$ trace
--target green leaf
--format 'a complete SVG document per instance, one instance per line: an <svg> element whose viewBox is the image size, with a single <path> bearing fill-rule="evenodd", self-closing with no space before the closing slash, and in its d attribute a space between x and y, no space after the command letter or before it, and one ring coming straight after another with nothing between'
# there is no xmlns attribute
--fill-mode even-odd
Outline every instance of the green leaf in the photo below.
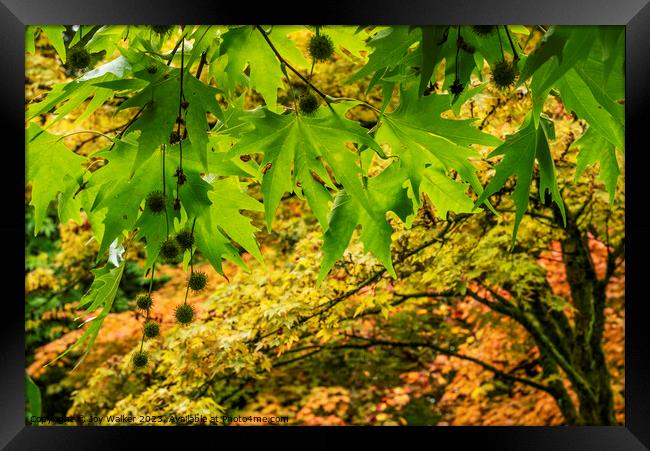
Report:
<svg viewBox="0 0 650 451"><path fill-rule="evenodd" d="M219 209L217 204L213 203L206 208L200 208L197 215L189 214L192 220L196 219L194 228L195 234L196 246L208 260L219 274L224 274L222 264L222 259L227 259L242 267L245 271L249 269L240 256L238 250L232 245L230 241L219 229L219 224L223 219L219 217ZM192 204L192 193L186 190L181 190L181 200L183 204ZM221 206L225 204L224 199L217 199ZM208 195L208 190L206 189L204 194Z"/></svg>
<svg viewBox="0 0 650 451"><path fill-rule="evenodd" d="M35 37L39 27L33 26L34 25L29 25L25 27L25 47L26 53L35 54Z"/></svg>
<svg viewBox="0 0 650 451"><path fill-rule="evenodd" d="M426 26L421 28L422 37L421 42L421 68L419 90L419 95L423 94L433 74L436 65L442 60L444 47L440 43L443 39L444 34L448 27L442 26Z"/></svg>
<svg viewBox="0 0 650 451"><path fill-rule="evenodd" d="M205 84L193 76L186 74L184 77L184 91L185 98L189 103L185 116L187 130L189 139L201 161L205 170L208 171L208 157L207 153L208 137L208 130L207 111L215 114L220 120L224 120L223 112L216 100L216 94L219 90Z"/></svg>
<svg viewBox="0 0 650 451"><path fill-rule="evenodd" d="M86 319L82 325L90 324L81 336L69 347L52 361L44 366L48 366L57 361L73 350L79 347L84 347L84 353L75 366L79 365L92 349L103 322L110 312L125 268L124 262L117 267L111 268L112 264L108 264L101 268L93 270L95 277L89 290L82 298L79 302L79 306L86 309L81 317L86 317L101 308L101 312L93 317Z"/></svg>
<svg viewBox="0 0 650 451"><path fill-rule="evenodd" d="M335 51L348 59L349 57L346 53L341 51L342 48L348 51L354 56L360 58L364 58L362 53L367 51L366 41L369 36L364 32L356 29L358 27L350 26L339 25L335 26L328 26L320 27L321 34L329 35L335 45Z"/></svg>
<svg viewBox="0 0 650 451"><path fill-rule="evenodd" d="M388 143L394 156L399 157L400 165L404 168L413 188L416 204L420 204L421 185L425 170L429 165L437 171L455 170L478 193L482 192L482 187L476 175L476 169L469 159L480 157L476 151L468 147L471 143L492 146L501 144L500 140L471 126L472 120L451 120L442 118L441 113L449 109L450 99L449 95L433 95L418 97L413 85L410 89L402 89L400 106L393 112L385 115L385 120L377 133L376 138L379 143ZM465 200L459 197L456 201L461 203Z"/></svg>
<svg viewBox="0 0 650 451"><path fill-rule="evenodd" d="M601 25L598 28L600 42L602 46L602 62L604 67L604 71L603 73L605 81L609 78L609 75L614 67L614 62L624 51L625 29L623 26L609 26Z"/></svg>
<svg viewBox="0 0 650 451"><path fill-rule="evenodd" d="M417 30L412 30L407 26L396 26L381 30L366 44L374 50L370 56L367 64L349 78L345 83L351 83L378 71L398 65L406 57L408 49L421 38L421 33Z"/></svg>
<svg viewBox="0 0 650 451"><path fill-rule="evenodd" d="M164 214L160 215L154 214L146 209L138 219L135 225L138 229L138 234L135 239L146 239L146 268L151 268L159 255L160 247L167 238L167 232L173 233L173 217L167 214L167 219ZM166 223L169 217L169 224Z"/></svg>
<svg viewBox="0 0 650 451"><path fill-rule="evenodd" d="M133 69L130 63L124 56L120 56L111 61L97 67L81 76L77 81L82 82L96 79L104 76L108 74L111 74L118 78L123 78Z"/></svg>
<svg viewBox="0 0 650 451"><path fill-rule="evenodd" d="M562 52L571 35L570 28L551 26L546 33L537 49L529 55L520 73L518 84L522 84L536 72L541 66L552 58L562 59Z"/></svg>
<svg viewBox="0 0 650 451"><path fill-rule="evenodd" d="M589 85L578 73L575 69L571 69L560 81L558 85L564 106L568 110L573 110L579 118L586 120L591 127L619 149L624 149L624 132L623 125L614 117L610 113L607 108L603 107L590 89Z"/></svg>
<svg viewBox="0 0 650 451"><path fill-rule="evenodd" d="M180 88L179 78L171 77L160 82L151 84L130 99L128 105L123 105L123 108L137 106L142 107L142 112L136 121L129 127L129 131L142 131L138 140L137 155L134 159L129 173L130 177L136 172L142 163L148 159L159 146L169 143L170 135L175 124L178 111Z"/></svg>
<svg viewBox="0 0 650 451"><path fill-rule="evenodd" d="M66 63L66 48L63 37L63 34L65 30L65 26L61 25L45 25L40 27L44 34L45 34L64 64Z"/></svg>
<svg viewBox="0 0 650 451"><path fill-rule="evenodd" d="M324 280L336 261L342 256L351 238L356 225L361 225L360 238L364 245L364 249L375 255L392 276L396 277L392 262L390 249L392 229L386 217L386 212L393 211L403 222L413 211L413 206L408 194L408 190L403 185L405 176L397 165L392 164L378 175L370 179L368 183L368 194L373 208L369 211L362 206L345 190L341 190L337 195L329 219L329 227L324 235L323 252L323 259L319 275L318 283Z"/></svg>
<svg viewBox="0 0 650 451"><path fill-rule="evenodd" d="M457 43L458 37L458 27L450 27L447 40L441 46L441 51L445 60L445 78L442 89L449 89L456 78L465 86L469 86L471 82L471 76L477 67L477 61L473 55L458 49ZM461 36L465 41L465 36L469 35L469 31L464 34L461 26ZM479 70L483 67L483 62L481 59L478 66Z"/></svg>
<svg viewBox="0 0 650 451"><path fill-rule="evenodd" d="M113 97L113 91L109 89L97 87L95 86L94 94L92 98L88 103L82 114L81 113L75 121L74 121L73 125L79 125L93 113L104 105L107 101Z"/></svg>
<svg viewBox="0 0 650 451"><path fill-rule="evenodd" d="M456 117L460 115L461 108L467 101L483 91L489 83L485 82L471 88L469 86L464 89L462 93L456 97L452 99L452 111Z"/></svg>
<svg viewBox="0 0 650 451"><path fill-rule="evenodd" d="M531 75L533 76L530 86L533 102L533 112L532 116L536 126L545 102L552 87L560 85L564 80L571 69L580 65L592 55L593 49L597 44L597 27L573 27L559 26L550 28L538 50L526 58L522 72L519 79L519 84L524 83Z"/></svg>
<svg viewBox="0 0 650 451"><path fill-rule="evenodd" d="M437 216L441 219L446 219L448 211L459 213L469 213L473 211L474 207L474 201L466 195L467 185L451 179L442 168L432 166L424 169L421 187L421 191L427 194L435 207Z"/></svg>
<svg viewBox="0 0 650 451"><path fill-rule="evenodd" d="M520 25L508 25L509 30L514 33L522 34L527 36L530 35L530 31L526 26Z"/></svg>
<svg viewBox="0 0 650 451"><path fill-rule="evenodd" d="M479 67L482 67L482 57L486 60L491 68L495 63L503 59L501 48L503 45L504 52L509 53L510 49L507 45L508 39L502 26L498 26L498 31L487 36L479 36L473 31L471 26L463 26L461 29L461 34L466 43L475 48L474 59L478 59ZM450 42L455 47L455 41Z"/></svg>
<svg viewBox="0 0 650 451"><path fill-rule="evenodd" d="M313 184L311 180L315 175L320 183L334 189L323 163L327 163L331 168L337 181L367 210L371 208L361 181L361 172L356 163L357 155L345 145L350 142L364 145L382 154L381 148L370 137L365 129L344 117L345 113L353 104L349 103L332 104L332 110L322 107L311 116L281 115L265 110L262 116L248 118L255 127L253 131L246 133L230 152L231 157L260 152L265 154L261 165L263 169L262 186L267 226L270 231L275 211L284 193L293 191L297 184L301 185L313 212L322 212L324 197Z"/></svg>
<svg viewBox="0 0 650 451"><path fill-rule="evenodd" d="M29 120L39 115L47 112L55 108L54 115L54 119L48 123L46 129L63 119L71 112L80 106L90 97L93 99L86 105L85 110L75 122L77 124L89 117L92 113L105 104L108 99L112 98L112 90L106 88L100 85L114 81L116 74L111 71L100 71L93 77L86 78L90 73L85 76L66 84L62 84L56 85L48 94L44 100L38 103L30 105L26 114L26 119Z"/></svg>
<svg viewBox="0 0 650 451"><path fill-rule="evenodd" d="M211 25L198 25L187 38L188 41L193 41L190 55L185 57L185 67L189 69L195 63L199 61L203 52L207 52L211 44L214 44L217 33L220 27Z"/></svg>
<svg viewBox="0 0 650 451"><path fill-rule="evenodd" d="M94 81L99 83L115 79L115 75L111 73L107 73L92 82L78 79L66 84L60 84L55 86L48 94L43 101L29 106L26 115L26 119L29 120L41 114L48 112L56 107L54 111L55 118L50 121L45 128L49 128L53 125L62 120L70 113L77 108L90 97L98 96L98 99L90 102L87 106L88 112L83 113L84 119L102 105L99 101L104 101L112 96L112 92L104 88L100 88L94 85Z"/></svg>
<svg viewBox="0 0 650 451"><path fill-rule="evenodd" d="M93 207L93 211L98 212L105 209L106 213L104 220L105 230L99 248L98 258L100 258L113 240L119 236L123 231L133 229L138 218L141 204L149 192L162 189L161 157L157 154L153 154L145 160L131 178L128 177L128 172L123 169L129 167L135 156L135 146L115 146L111 151L107 151L99 155L108 159L108 164L94 173L91 179L95 183L101 183L101 194ZM102 183L100 173L111 175ZM168 173L168 183L172 183L173 178ZM172 210L169 204L167 209ZM166 170L171 171L172 167Z"/></svg>
<svg viewBox="0 0 650 451"><path fill-rule="evenodd" d="M617 102L625 99L625 45L624 38L618 41L611 63L604 63L603 58L604 50L599 41L595 42L588 57L576 64L576 70L582 76L590 79L609 95L607 96Z"/></svg>
<svg viewBox="0 0 650 451"><path fill-rule="evenodd" d="M544 91L554 86L557 81L580 61L588 57L591 48L596 40L596 27L576 27L566 28L562 27L562 30L568 34L567 41L562 52L561 57L559 55L556 61L551 61L549 64L553 65L553 70L548 73L538 89Z"/></svg>
<svg viewBox="0 0 650 451"><path fill-rule="evenodd" d="M41 397L41 392L39 388L29 376L26 372L25 378L26 390L26 395L29 406L29 413L28 417L35 416L41 416L41 408L42 404Z"/></svg>
<svg viewBox="0 0 650 451"><path fill-rule="evenodd" d="M128 92L133 91L140 90L146 87L149 83L144 80L133 78L135 79L122 79L104 82L94 83L95 86L114 90L115 91L126 91Z"/></svg>
<svg viewBox="0 0 650 451"><path fill-rule="evenodd" d="M235 178L224 178L213 183L213 190L208 194L213 206L212 210L214 223L234 241L240 245L259 261L263 259L255 238L258 228L253 226L251 219L241 214L240 210L257 211L265 211L262 204L242 191L240 184Z"/></svg>
<svg viewBox="0 0 650 451"><path fill-rule="evenodd" d="M609 196L610 205L613 205L615 198L617 183L620 172L614 146L590 127L578 140L573 143L571 147L576 147L580 149L577 159L575 179L577 181L587 167L598 162L600 166L598 180L604 183Z"/></svg>
<svg viewBox="0 0 650 451"><path fill-rule="evenodd" d="M59 136L51 134L45 131L35 123L30 123L26 133L26 155L27 179L32 185L30 205L34 206L34 234L37 235L45 217L49 203L56 198L59 193L65 191L69 184L70 180L76 180L83 172L81 165L86 159L71 151L59 140Z"/></svg>
<svg viewBox="0 0 650 451"><path fill-rule="evenodd" d="M223 35L223 40L220 47L220 56L227 59L224 69L227 77L225 89L232 95L237 85L248 86L260 92L270 110L277 111L277 90L283 86L282 79L283 74L278 59L260 32L253 26L246 26L231 29ZM277 48L295 47L282 31L282 27L278 27L279 31L274 30L269 34L269 38ZM250 84L243 71L248 66L250 66ZM294 59L299 58L294 52ZM304 62L304 57L300 57Z"/></svg>
<svg viewBox="0 0 650 451"><path fill-rule="evenodd" d="M516 176L516 186L512 194L516 209L512 243L514 245L519 225L527 208L534 163L537 158L540 174L540 196L543 201L546 191L550 192L552 200L559 206L564 218L565 213L564 206L557 185L554 166L543 125L536 127L535 123L529 115L518 132L511 136L500 146L491 153L489 157L503 155L503 159L496 167L496 172L476 202L477 206L503 187L507 179L512 176Z"/></svg>

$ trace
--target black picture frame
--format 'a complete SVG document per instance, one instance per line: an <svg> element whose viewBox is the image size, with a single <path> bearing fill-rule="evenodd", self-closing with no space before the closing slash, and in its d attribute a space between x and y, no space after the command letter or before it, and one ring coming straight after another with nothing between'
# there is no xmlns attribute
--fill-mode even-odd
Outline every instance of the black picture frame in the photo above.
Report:
<svg viewBox="0 0 650 451"><path fill-rule="evenodd" d="M643 142L650 89L645 83L650 79L650 7L647 0L626 0L620 3L609 0L510 0L497 2L484 0L410 1L327 1L323 0L270 2L257 5L217 0L0 0L0 43L3 71L0 109L5 144L14 136L18 145L3 147L2 174L4 209L3 219L0 223L0 236L13 252L4 256L6 264L2 271L6 296L2 304L0 362L0 448L21 450L48 449L132 449L134 434L145 434L150 448L160 439L172 445L172 434L186 447L200 439L212 440L215 445L223 444L223 439L237 439L239 448L248 449L249 440L277 439L279 443L312 446L307 443L338 445L341 439L350 440L350 433L362 433L365 447L375 440L382 443L390 436L409 446L438 446L445 441L459 447L507 450L638 450L650 448L650 340L644 283L644 259L649 253L650 220L645 218L643 205L648 193L644 178L650 160ZM198 24L202 23L237 24L251 23L392 24L527 24L626 25L626 147L633 149L626 161L626 193L629 206L626 215L627 260L625 425L612 427L528 427L346 428L257 428L253 431L239 428L193 428L189 437L184 428L154 428L50 427L24 426L25 399L24 318L19 302L21 292L18 259L25 254L17 239L9 238L24 235L24 221L18 211L24 208L24 175L17 168L24 168L24 33L27 24ZM404 442L404 437L418 434L418 442ZM220 438L203 437L216 432Z"/></svg>

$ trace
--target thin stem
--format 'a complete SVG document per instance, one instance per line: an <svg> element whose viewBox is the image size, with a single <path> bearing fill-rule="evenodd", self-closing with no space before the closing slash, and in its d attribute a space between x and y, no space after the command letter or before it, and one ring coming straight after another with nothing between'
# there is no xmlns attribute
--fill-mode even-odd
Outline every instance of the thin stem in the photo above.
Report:
<svg viewBox="0 0 650 451"><path fill-rule="evenodd" d="M110 137L101 132L89 130L85 130L83 131L79 131L70 133L63 135L54 142L58 142L63 139L77 134L81 134L88 133L95 134L99 136L103 137L113 142L113 138Z"/></svg>
<svg viewBox="0 0 650 451"><path fill-rule="evenodd" d="M183 159L182 144L183 138L181 135L181 123L182 105L184 97L183 83L184 75L184 39L181 45L181 56L180 79L179 102L178 108L177 125L177 132L179 140L179 170L182 174L183 164ZM180 174L177 178L176 195L176 201L178 202L179 198Z"/></svg>
<svg viewBox="0 0 650 451"><path fill-rule="evenodd" d="M165 173L165 144L163 144L162 147L162 191L164 197L166 193Z"/></svg>
<svg viewBox="0 0 650 451"><path fill-rule="evenodd" d="M185 295L184 304L187 304L187 301L189 289L189 280L188 278L187 288L186 286L186 291Z"/></svg>
<svg viewBox="0 0 650 451"><path fill-rule="evenodd" d="M81 26L80 27L80 39L75 45L75 47L82 47L86 45L92 38L102 27L103 26L97 25L96 25L87 33L83 36Z"/></svg>
<svg viewBox="0 0 650 451"><path fill-rule="evenodd" d="M154 101L152 100L151 100L141 107L139 110L133 117L116 136L117 139L121 139L128 129L138 118L142 113L146 107L150 105ZM116 142L114 140L109 149L109 152L113 148Z"/></svg>
<svg viewBox="0 0 650 451"><path fill-rule="evenodd" d="M190 270L190 279L193 272L194 274L193 261L192 263L193 258L194 250L190 248L190 256L189 260ZM184 304L187 304L188 293L189 291L189 279L188 277L188 281L185 295ZM190 233L193 236L194 231L196 222L196 216L193 220L193 221Z"/></svg>
<svg viewBox="0 0 650 451"><path fill-rule="evenodd" d="M298 76L301 80L311 87L326 103L331 110L330 102L327 95L322 92L306 78L289 63L283 58L271 41L266 33L260 25L255 25L256 29L261 33L265 40L272 50L276 56L278 60L282 63Z"/></svg>
<svg viewBox="0 0 650 451"><path fill-rule="evenodd" d="M499 42L501 54L502 55L502 59L505 60L505 56L504 54L502 42L501 35L497 26L497 34Z"/></svg>
<svg viewBox="0 0 650 451"><path fill-rule="evenodd" d="M458 81L458 68L459 64L460 42L461 38L460 29L460 25L458 25L457 28L457 43L456 47L457 47L456 53L455 68L455 81Z"/></svg>
<svg viewBox="0 0 650 451"><path fill-rule="evenodd" d="M152 290L154 277L155 269L155 263L156 265L155 259L152 265L152 268L150 281L148 293L151 294Z"/></svg>
<svg viewBox="0 0 650 451"><path fill-rule="evenodd" d="M197 79L200 79L201 74L204 66L207 62L207 58L205 50L204 52L202 52L200 61L197 69L196 76Z"/></svg>
<svg viewBox="0 0 650 451"><path fill-rule="evenodd" d="M518 53L515 48L511 35L507 26L505 25L504 24L504 28L506 32L514 57L514 61L518 61L519 59L519 57Z"/></svg>
<svg viewBox="0 0 650 451"><path fill-rule="evenodd" d="M167 209L166 194L165 171L165 149L167 145L163 144L162 149L162 186L164 205L165 217L166 233L166 237L169 238L169 222Z"/></svg>
<svg viewBox="0 0 650 451"><path fill-rule="evenodd" d="M167 66L170 66L173 59L177 51L179 46L183 43L186 36L186 34L183 34L179 40L175 45L170 54L169 61L168 59Z"/></svg>
<svg viewBox="0 0 650 451"><path fill-rule="evenodd" d="M337 97L335 98L331 97L332 103L336 103L339 101L356 101L361 103L365 106L371 109L375 112L379 114L381 114L381 110L368 102L364 100L352 98L344 97Z"/></svg>
<svg viewBox="0 0 650 451"><path fill-rule="evenodd" d="M155 269L156 261L155 259L152 265L151 275L148 292L149 296L151 295L153 284ZM142 352L144 339L145 339L145 332L143 328L143 333L141 341L140 350L140 352ZM151 306L147 309L146 313L145 324L149 319Z"/></svg>

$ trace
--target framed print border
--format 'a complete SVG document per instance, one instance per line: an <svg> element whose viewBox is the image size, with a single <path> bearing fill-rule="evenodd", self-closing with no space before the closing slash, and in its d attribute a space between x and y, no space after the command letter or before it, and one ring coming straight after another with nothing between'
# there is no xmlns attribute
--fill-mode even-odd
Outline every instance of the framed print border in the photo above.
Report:
<svg viewBox="0 0 650 451"><path fill-rule="evenodd" d="M309 441L334 444L350 434L362 433L365 440L381 442L388 437L403 441L405 435L415 434L432 443L470 444L485 449L550 450L637 450L650 448L650 369L648 345L650 339L644 282L644 260L650 253L650 224L643 205L648 193L648 185L643 183L650 160L643 144L650 90L646 84L650 77L650 6L646 0L630 0L625 2L564 0L488 1L475 0L436 2L419 0L407 2L387 1L328 1L319 3L317 15L302 2L267 3L248 8L237 2L205 1L70 0L0 0L0 46L3 59L2 122L6 142L16 136L16 146L4 146L5 216L0 229L8 245L17 247L5 259L8 263L2 277L10 289L5 297L1 332L0 369L0 446L9 449L113 449L126 447L127 435L144 432L151 441L189 432L181 428L166 428L163 433L140 428L62 427L37 427L24 425L24 350L25 334L22 308L18 308L21 293L19 267L13 260L25 256L17 241L5 237L24 235L24 225L18 212L24 199L24 158L21 154L24 144L24 34L26 25L64 23L103 24L300 23L354 24L363 23L390 24L520 24L540 23L584 25L626 25L626 143L634 149L626 164L627 209L625 234L631 245L627 246L625 364L625 427L514 427L364 428L257 428L254 433L242 433L241 428L219 428L220 437L236 439L242 447L253 439L280 439L284 443ZM210 428L193 428L194 437L215 433Z"/></svg>

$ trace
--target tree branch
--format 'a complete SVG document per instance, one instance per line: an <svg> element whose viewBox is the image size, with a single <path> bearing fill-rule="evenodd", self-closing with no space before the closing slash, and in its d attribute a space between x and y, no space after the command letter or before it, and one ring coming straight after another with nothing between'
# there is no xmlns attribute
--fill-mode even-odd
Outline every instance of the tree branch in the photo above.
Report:
<svg viewBox="0 0 650 451"><path fill-rule="evenodd" d="M279 61L287 67L293 72L304 82L309 86L325 101L327 105L331 108L330 102L328 96L322 92L297 70L289 63L282 56L273 44L268 36L261 26L257 25L254 27L261 33L265 40L272 50L276 56Z"/></svg>
<svg viewBox="0 0 650 451"><path fill-rule="evenodd" d="M533 387L546 392L551 393L550 388L540 383L527 379L512 375L500 370L492 365L479 359L456 352L448 348L441 347L428 342L397 342L373 339L354 335L346 335L351 338L368 342L364 344L355 344L353 343L341 345L325 346L320 347L321 350L328 349L364 349L376 346L384 346L413 348L421 347L430 349L440 354L446 355L475 363L503 378L515 382L519 382Z"/></svg>

